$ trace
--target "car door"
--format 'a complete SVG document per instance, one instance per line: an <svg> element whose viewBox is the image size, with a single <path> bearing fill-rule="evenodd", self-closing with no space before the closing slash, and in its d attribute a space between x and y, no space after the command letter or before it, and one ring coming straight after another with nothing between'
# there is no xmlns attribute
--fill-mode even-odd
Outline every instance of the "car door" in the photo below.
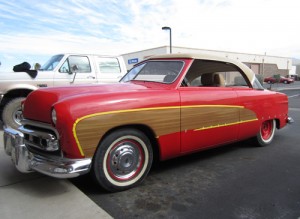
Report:
<svg viewBox="0 0 300 219"><path fill-rule="evenodd" d="M181 99L181 152L186 153L203 149L209 147L214 147L223 144L229 143L237 140L238 134L240 114L240 110L242 107L238 105L237 94L234 89L234 87L228 86L227 88L225 78L227 72L235 70L235 66L228 66L228 63L224 63L212 61L195 60L185 77L186 85L179 87L179 91Z"/></svg>
<svg viewBox="0 0 300 219"><path fill-rule="evenodd" d="M97 83L97 80L94 68L89 57L88 56L80 55L70 55L62 64L57 72L55 72L54 79L54 86L72 85L83 84L88 84ZM74 69L74 66L76 66L76 69Z"/></svg>
<svg viewBox="0 0 300 219"><path fill-rule="evenodd" d="M192 88L181 88L180 93L182 105L181 106L181 149L182 153L198 150L203 148L216 146L224 143L228 143L236 140L238 132L239 110L239 105L237 107L236 94L231 88L221 88L217 87L211 88L194 87Z"/></svg>

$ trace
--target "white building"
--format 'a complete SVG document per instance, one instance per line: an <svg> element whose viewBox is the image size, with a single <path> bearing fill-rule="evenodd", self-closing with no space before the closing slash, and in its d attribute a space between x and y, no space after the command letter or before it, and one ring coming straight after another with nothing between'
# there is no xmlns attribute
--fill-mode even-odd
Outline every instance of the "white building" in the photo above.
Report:
<svg viewBox="0 0 300 219"><path fill-rule="evenodd" d="M237 60L244 63L253 70L256 74L260 74L264 77L272 76L278 74L283 76L287 76L292 69L292 59L285 57L270 56L263 54L250 54L233 52L210 50L199 49L193 48L180 47L172 46L172 53L202 53L220 56L226 57ZM169 54L169 46L163 46L159 47L140 51L124 54L122 55L126 63L128 70L132 68L134 64L135 64L151 56L161 54Z"/></svg>

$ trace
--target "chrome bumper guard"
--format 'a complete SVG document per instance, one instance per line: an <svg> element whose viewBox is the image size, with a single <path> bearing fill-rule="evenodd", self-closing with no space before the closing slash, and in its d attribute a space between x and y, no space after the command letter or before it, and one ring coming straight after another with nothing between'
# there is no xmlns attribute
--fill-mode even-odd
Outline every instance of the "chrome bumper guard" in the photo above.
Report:
<svg viewBox="0 0 300 219"><path fill-rule="evenodd" d="M4 146L6 154L10 156L12 160L16 167L20 172L25 173L36 171L49 176L59 178L71 178L79 176L89 172L91 166L92 158L76 159L72 159L56 157L46 157L41 155L35 154L29 151L24 143L24 137L23 133L13 129L4 127Z"/></svg>

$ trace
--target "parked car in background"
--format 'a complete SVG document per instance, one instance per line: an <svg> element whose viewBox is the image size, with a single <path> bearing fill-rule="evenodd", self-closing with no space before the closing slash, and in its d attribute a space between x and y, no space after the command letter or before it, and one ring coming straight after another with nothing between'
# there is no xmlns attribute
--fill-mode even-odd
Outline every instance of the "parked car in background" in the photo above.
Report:
<svg viewBox="0 0 300 219"><path fill-rule="evenodd" d="M21 122L22 126L17 130L5 127L4 132L5 152L10 155L18 170L22 172L28 172L34 170L53 177L64 178L75 177L90 172L94 177L100 186L109 191L119 191L131 188L141 183L147 175L151 167L153 160L164 160L250 138L259 146L264 146L269 144L273 141L276 129L283 128L287 123L292 121L288 114L288 99L285 94L263 89L252 70L243 64L226 58L204 55L182 54L172 54L152 57L138 64L124 76L120 83L113 84L39 89L29 94L22 106L24 118Z"/></svg>
<svg viewBox="0 0 300 219"><path fill-rule="evenodd" d="M295 74L296 75L289 75L289 77L293 79L295 81L299 81L300 79L300 77L299 76Z"/></svg>
<svg viewBox="0 0 300 219"><path fill-rule="evenodd" d="M123 58L119 56L108 56L84 54L71 54L60 54L52 56L38 71L32 70L17 72L0 72L0 119L2 119L3 123L14 128L16 128L21 125L20 121L22 118L21 107L21 103L27 96L31 92L39 88L61 86L70 85L104 83L111 83L119 81L127 71Z"/></svg>
<svg viewBox="0 0 300 219"><path fill-rule="evenodd" d="M289 84L294 82L294 79L292 78L287 78L283 76L281 76L277 79L276 77L270 77L264 78L264 82L271 84L279 82L277 83L280 83Z"/></svg>

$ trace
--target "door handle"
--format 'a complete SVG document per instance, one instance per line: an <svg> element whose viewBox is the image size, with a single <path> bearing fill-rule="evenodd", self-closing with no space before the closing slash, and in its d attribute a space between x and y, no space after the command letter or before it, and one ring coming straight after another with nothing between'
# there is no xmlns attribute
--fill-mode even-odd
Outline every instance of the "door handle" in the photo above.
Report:
<svg viewBox="0 0 300 219"><path fill-rule="evenodd" d="M95 79L95 76L87 76L88 79Z"/></svg>

